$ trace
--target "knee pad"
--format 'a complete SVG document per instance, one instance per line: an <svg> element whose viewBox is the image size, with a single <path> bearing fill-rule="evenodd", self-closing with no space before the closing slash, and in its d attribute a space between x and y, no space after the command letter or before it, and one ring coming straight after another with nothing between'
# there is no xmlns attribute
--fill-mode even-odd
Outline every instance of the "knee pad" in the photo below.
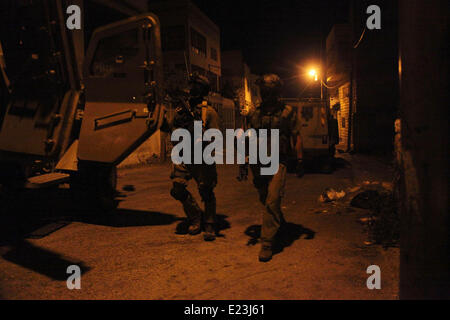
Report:
<svg viewBox="0 0 450 320"><path fill-rule="evenodd" d="M184 185L179 183L174 183L170 193L173 198L177 200L182 201L186 200L189 194Z"/></svg>

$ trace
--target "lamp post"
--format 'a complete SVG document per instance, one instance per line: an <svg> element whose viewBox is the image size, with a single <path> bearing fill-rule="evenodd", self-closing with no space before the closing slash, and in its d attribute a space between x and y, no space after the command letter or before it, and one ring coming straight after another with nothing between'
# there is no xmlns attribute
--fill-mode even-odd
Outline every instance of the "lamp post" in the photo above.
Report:
<svg viewBox="0 0 450 320"><path fill-rule="evenodd" d="M320 77L316 69L310 69L309 73L308 74L312 77L313 77L315 82L320 81L321 96L321 100L323 100L323 81L321 75Z"/></svg>

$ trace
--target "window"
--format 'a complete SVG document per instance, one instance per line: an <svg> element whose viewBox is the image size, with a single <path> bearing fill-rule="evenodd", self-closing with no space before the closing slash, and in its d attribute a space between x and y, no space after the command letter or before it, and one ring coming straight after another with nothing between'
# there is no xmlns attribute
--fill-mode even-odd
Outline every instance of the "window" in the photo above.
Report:
<svg viewBox="0 0 450 320"><path fill-rule="evenodd" d="M115 74L119 70L123 70L128 64L133 63L132 60L139 54L140 44L138 38L138 29L133 29L128 31L119 33L102 39L99 41L90 69L91 75L99 77L109 77Z"/></svg>
<svg viewBox="0 0 450 320"><path fill-rule="evenodd" d="M213 61L218 61L218 59L217 50L215 48L211 47L211 59L215 60Z"/></svg>
<svg viewBox="0 0 450 320"><path fill-rule="evenodd" d="M346 127L346 119L343 117L342 116L341 123L341 127L344 128Z"/></svg>
<svg viewBox="0 0 450 320"><path fill-rule="evenodd" d="M172 26L170 27L166 27L162 28L161 33L161 42L163 51L170 51L183 50L185 47L185 30L184 26Z"/></svg>
<svg viewBox="0 0 450 320"><path fill-rule="evenodd" d="M210 71L208 71L206 75L210 83L211 89L211 91L216 92L218 92L219 91L217 85L218 80L218 76L214 73Z"/></svg>
<svg viewBox="0 0 450 320"><path fill-rule="evenodd" d="M207 49L206 38L198 32L195 29L191 28L191 45L193 50L197 53L202 55L206 57L207 51Z"/></svg>

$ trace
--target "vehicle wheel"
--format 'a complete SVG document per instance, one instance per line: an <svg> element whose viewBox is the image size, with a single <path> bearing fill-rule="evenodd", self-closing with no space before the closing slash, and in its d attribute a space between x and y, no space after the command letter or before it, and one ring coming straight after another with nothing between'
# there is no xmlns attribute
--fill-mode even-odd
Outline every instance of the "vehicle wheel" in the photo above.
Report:
<svg viewBox="0 0 450 320"><path fill-rule="evenodd" d="M76 195L77 199L79 197L83 204L87 205L88 209L103 213L111 213L117 206L117 201L115 200L117 181L117 170L115 166L109 166L89 164L79 164L78 172L72 178L71 187Z"/></svg>

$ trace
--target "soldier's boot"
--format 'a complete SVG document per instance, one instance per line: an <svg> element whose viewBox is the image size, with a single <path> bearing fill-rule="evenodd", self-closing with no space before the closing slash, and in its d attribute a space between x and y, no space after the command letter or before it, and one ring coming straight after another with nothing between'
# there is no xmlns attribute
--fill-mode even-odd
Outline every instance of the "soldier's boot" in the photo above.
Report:
<svg viewBox="0 0 450 320"><path fill-rule="evenodd" d="M262 241L261 247L258 258L259 258L259 261L263 262L267 262L271 260L272 259L273 251L272 242L264 241L263 243Z"/></svg>
<svg viewBox="0 0 450 320"><path fill-rule="evenodd" d="M203 236L205 241L214 241L216 237L215 223L216 217L216 200L214 194L210 195L206 200L205 198L205 204L204 227L204 232Z"/></svg>
<svg viewBox="0 0 450 320"><path fill-rule="evenodd" d="M191 222L191 223L188 228L188 233L191 235L196 235L200 233L202 229L200 219L199 221L195 221Z"/></svg>
<svg viewBox="0 0 450 320"><path fill-rule="evenodd" d="M189 194L186 199L182 202L183 206L183 208L187 216L189 222L188 233L191 235L196 235L200 233L201 231L202 212L200 208L194 198Z"/></svg>
<svg viewBox="0 0 450 320"><path fill-rule="evenodd" d="M205 242L206 241L213 241L217 238L216 237L215 231L214 224L205 224L204 234L203 234Z"/></svg>

